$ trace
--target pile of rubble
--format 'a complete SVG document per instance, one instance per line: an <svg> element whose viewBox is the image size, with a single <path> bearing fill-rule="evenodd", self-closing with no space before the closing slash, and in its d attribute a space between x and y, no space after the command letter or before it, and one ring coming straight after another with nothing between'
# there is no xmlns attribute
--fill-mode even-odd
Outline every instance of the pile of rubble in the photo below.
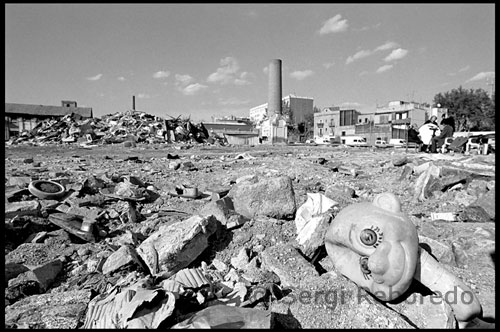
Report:
<svg viewBox="0 0 500 332"><path fill-rule="evenodd" d="M270 167L271 153L265 161L264 174L253 173L230 180L227 186L197 191L188 185L165 188L144 178L97 169L92 173L80 168L65 172L50 171L31 158L22 160L38 176L32 176L11 166L6 178L5 225L5 326L11 328L344 328L450 328L455 326L453 312L445 302L436 305L426 292L415 292L413 305L407 302L383 304L334 270L324 248L324 232L338 211L355 199L367 199L374 191L338 185L344 181L360 181L372 167L385 184L389 176L396 175L401 187L412 188L408 193L419 206L439 198L449 202L452 195L468 201L466 209L454 214L455 221L490 222L495 220L494 191L494 160L487 158L454 159L447 162L403 156L372 163L364 168L321 157L312 163L305 157L290 156L306 165L309 176L315 166L338 183L323 186L304 177L284 175ZM437 258L458 270L457 255L465 255L465 247L456 246L452 249L433 239L421 236L420 240L432 249ZM264 159L245 153L228 160L218 159L227 167L248 166L257 169L255 162ZM188 161L193 167L167 167L167 172L183 176L205 168ZM166 203L170 200L199 203L190 210L173 209ZM55 184L33 190L35 180ZM136 167L137 158L127 157L122 161ZM115 123L115 132L128 125ZM283 165L283 156L276 155L277 162Z"/></svg>
<svg viewBox="0 0 500 332"><path fill-rule="evenodd" d="M20 144L41 145L57 143L78 143L85 145L108 144L130 142L126 144L145 143L166 143L180 142L199 143L216 142L223 145L225 141L223 137L215 136L211 138L203 123L194 124L188 119L175 118L165 119L142 112L131 110L124 112L119 112L98 118L83 119L76 114L69 114L59 119L50 119L42 121L30 131L26 130L20 133L19 137L13 137L6 143L7 145Z"/></svg>

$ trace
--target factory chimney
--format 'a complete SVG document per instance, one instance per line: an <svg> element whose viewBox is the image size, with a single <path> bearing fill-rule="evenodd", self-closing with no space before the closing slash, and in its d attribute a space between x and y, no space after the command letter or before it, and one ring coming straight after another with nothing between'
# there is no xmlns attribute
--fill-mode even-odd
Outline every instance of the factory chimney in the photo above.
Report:
<svg viewBox="0 0 500 332"><path fill-rule="evenodd" d="M269 68L268 99L268 117L271 118L276 114L281 115L282 99L282 79L281 66L282 62L281 59L273 59L270 64L268 70Z"/></svg>

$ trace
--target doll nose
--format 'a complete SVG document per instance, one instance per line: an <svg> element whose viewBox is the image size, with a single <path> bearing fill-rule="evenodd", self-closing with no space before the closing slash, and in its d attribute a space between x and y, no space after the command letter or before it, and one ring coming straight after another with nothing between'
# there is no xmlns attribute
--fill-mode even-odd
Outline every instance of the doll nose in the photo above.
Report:
<svg viewBox="0 0 500 332"><path fill-rule="evenodd" d="M382 242L376 249L374 253L369 256L368 263L368 267L373 274L378 274L382 275L389 269L390 265L389 259L389 255L391 248L391 244L388 242Z"/></svg>

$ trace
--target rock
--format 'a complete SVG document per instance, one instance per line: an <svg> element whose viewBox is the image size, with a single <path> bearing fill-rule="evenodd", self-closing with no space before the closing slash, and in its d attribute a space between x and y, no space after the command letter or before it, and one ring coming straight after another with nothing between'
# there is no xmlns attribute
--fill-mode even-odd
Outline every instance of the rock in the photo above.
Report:
<svg viewBox="0 0 500 332"><path fill-rule="evenodd" d="M399 181L411 179L410 178L413 172L413 167L409 165L405 165L401 174L399 178Z"/></svg>
<svg viewBox="0 0 500 332"><path fill-rule="evenodd" d="M103 274L110 274L122 268L127 266L134 265L141 266L141 264L136 251L134 248L128 245L123 245L116 251L107 258L102 267Z"/></svg>
<svg viewBox="0 0 500 332"><path fill-rule="evenodd" d="M51 293L39 295L34 295L21 300L5 308L5 327L14 328L62 329L76 329L86 310L92 295L90 290L80 290L78 291L69 291L58 293Z"/></svg>
<svg viewBox="0 0 500 332"><path fill-rule="evenodd" d="M495 218L495 192L494 190L490 190L485 193L479 197L476 201L470 204L470 207L479 207L483 209L493 221Z"/></svg>
<svg viewBox="0 0 500 332"><path fill-rule="evenodd" d="M261 253L262 263L262 267L276 274L280 279L282 287L299 287L305 280L307 276L317 276L319 275L312 264L311 264L303 257L300 254L296 249L289 244L280 244L267 248Z"/></svg>
<svg viewBox="0 0 500 332"><path fill-rule="evenodd" d="M15 278L11 279L8 284L10 288L26 282L31 281L36 282L39 286L41 292L45 292L54 281L55 279L62 270L63 264L60 259L56 259L52 261L38 267L32 270L27 271L20 274Z"/></svg>
<svg viewBox="0 0 500 332"><path fill-rule="evenodd" d="M247 181L243 181L233 186L228 195L233 201L235 211L240 214L248 218L252 218L257 215L263 215L275 218L292 218L296 210L296 201L291 178L287 176L281 176L272 178L259 178L258 182L254 183Z"/></svg>
<svg viewBox="0 0 500 332"><path fill-rule="evenodd" d="M325 196L332 199L336 201L346 202L347 201L355 196L355 190L351 188L344 186L334 185L330 185L332 186L327 186L325 192Z"/></svg>
<svg viewBox="0 0 500 332"><path fill-rule="evenodd" d="M17 215L18 216L31 215L35 216L39 215L40 209L40 203L37 201L23 201L19 202L11 202L13 203L5 202L5 218L11 218Z"/></svg>
<svg viewBox="0 0 500 332"><path fill-rule="evenodd" d="M213 215L221 224L227 226L225 227L229 229L243 224L250 219L239 214L234 211L234 206L232 201L229 197L225 197L215 201L210 202L204 206L202 208L198 213L199 215L207 217Z"/></svg>
<svg viewBox="0 0 500 332"><path fill-rule="evenodd" d="M236 268L237 269L244 269L244 268L249 262L249 258L248 253L246 248L242 248L238 253L239 254L235 257L232 257L230 261L232 266Z"/></svg>
<svg viewBox="0 0 500 332"><path fill-rule="evenodd" d="M456 328L456 321L452 309L449 304L445 302L441 296L432 294L425 296L417 292L413 292L398 304L387 303L388 306L408 319L419 329L433 328L442 329L452 329Z"/></svg>
<svg viewBox="0 0 500 332"><path fill-rule="evenodd" d="M430 180L439 178L440 174L440 168L432 164L426 171L419 176L414 186L415 190L414 195L414 199L421 201L426 200L429 196L429 186L433 182Z"/></svg>
<svg viewBox="0 0 500 332"><path fill-rule="evenodd" d="M408 158L405 156L402 157L400 156L396 157L392 160L393 165L397 167L403 166L409 162Z"/></svg>
<svg viewBox="0 0 500 332"><path fill-rule="evenodd" d="M228 271L228 265L218 259L216 259L216 258L212 260L212 264L218 271L223 273L227 271Z"/></svg>
<svg viewBox="0 0 500 332"><path fill-rule="evenodd" d="M47 245L43 243L22 243L14 250L5 255L5 263L16 263L26 265L31 265L35 266L49 262L61 256L71 256L74 251L74 247L70 246L63 248L60 246L68 241L69 236L66 232L61 230L65 236L49 238L46 240L51 240L51 243L57 243L62 242L62 244L56 245Z"/></svg>
<svg viewBox="0 0 500 332"><path fill-rule="evenodd" d="M32 179L31 177L20 177L12 176L14 177L9 177L7 183L4 185L9 186L16 186L19 188L27 188Z"/></svg>
<svg viewBox="0 0 500 332"><path fill-rule="evenodd" d="M467 222L484 222L493 221L489 214L480 206L468 206L458 213L457 219L458 221Z"/></svg>
<svg viewBox="0 0 500 332"><path fill-rule="evenodd" d="M5 284L7 284L9 280L14 278L18 276L20 274L24 272L29 271L29 268L21 264L13 263L7 263L4 268L5 272Z"/></svg>
<svg viewBox="0 0 500 332"><path fill-rule="evenodd" d="M324 236L333 216L329 210L338 204L337 202L324 195L316 193L315 194L307 193L307 201L301 206L297 210L295 218L295 222L297 233L296 239L303 254L310 258L314 255L318 247L322 246L324 243Z"/></svg>
<svg viewBox="0 0 500 332"><path fill-rule="evenodd" d="M152 275L156 275L160 273L167 275L171 275L190 264L194 260L208 247L208 237L212 235L216 231L218 222L213 216L203 217L195 215L186 220L172 224L162 226L141 243L137 250L140 256L146 264Z"/></svg>
<svg viewBox="0 0 500 332"><path fill-rule="evenodd" d="M417 175L418 175L424 172L430 167L432 163L431 162L427 162L413 167L413 172Z"/></svg>
<svg viewBox="0 0 500 332"><path fill-rule="evenodd" d="M328 329L332 327L342 329L389 328L413 328L410 322L394 311L386 307L346 278L340 276L336 277L327 273L319 277L308 278L302 287L293 289L291 293L279 300L271 302L271 310L276 318L276 327L281 328L309 328Z"/></svg>
<svg viewBox="0 0 500 332"><path fill-rule="evenodd" d="M455 256L451 247L433 239L420 235L418 235L419 239L419 245L425 249L440 262L453 266L458 266L455 260Z"/></svg>

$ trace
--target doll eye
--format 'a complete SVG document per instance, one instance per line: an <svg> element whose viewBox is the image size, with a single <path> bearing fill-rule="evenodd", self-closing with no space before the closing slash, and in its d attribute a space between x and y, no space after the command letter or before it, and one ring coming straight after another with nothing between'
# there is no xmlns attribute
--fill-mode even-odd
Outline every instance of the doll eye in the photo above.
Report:
<svg viewBox="0 0 500 332"><path fill-rule="evenodd" d="M374 245L377 241L377 234L371 229L364 229L361 233L360 238L361 242L366 245Z"/></svg>
<svg viewBox="0 0 500 332"><path fill-rule="evenodd" d="M377 227L368 228L361 231L360 238L361 241L364 245L377 247L382 241L383 235L379 228Z"/></svg>

